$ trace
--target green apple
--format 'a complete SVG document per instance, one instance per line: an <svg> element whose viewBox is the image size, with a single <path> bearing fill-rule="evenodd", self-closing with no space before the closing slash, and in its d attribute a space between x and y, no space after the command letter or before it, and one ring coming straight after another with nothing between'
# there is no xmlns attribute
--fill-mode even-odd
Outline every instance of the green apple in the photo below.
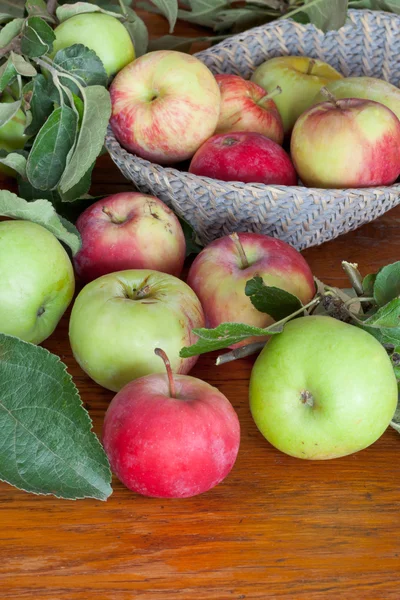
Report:
<svg viewBox="0 0 400 600"><path fill-rule="evenodd" d="M16 336L26 341L38 344L51 335L73 297L75 283L72 265L67 253L55 236L42 226L28 221L9 221L0 222L0 332Z"/></svg>
<svg viewBox="0 0 400 600"><path fill-rule="evenodd" d="M179 356L181 347L193 344L197 339L191 329L204 326L204 314L199 300L189 286L176 277L156 271L139 269L114 272L103 276L86 285L77 297L71 313L69 333L72 350L75 358L84 371L97 383L113 391L118 391L130 381L149 374L162 372L166 369L154 351L159 346L167 353L174 373L188 374L198 357L184 359Z"/></svg>
<svg viewBox="0 0 400 600"><path fill-rule="evenodd" d="M379 342L367 332L332 318L323 316L301 317L288 323L283 332L270 340L257 359L253 368L250 381L250 410L257 426L266 439L278 449L292 456L305 459L329 459L344 456L358 451L374 443L382 434L390 423L397 405L397 383L389 357Z"/></svg>
<svg viewBox="0 0 400 600"><path fill-rule="evenodd" d="M333 95L336 99L357 98L375 101L384 105L393 111L400 120L400 90L396 87L386 81L370 77L349 77L327 83L326 87ZM318 92L313 101L313 105L326 101L326 95L322 91Z"/></svg>
<svg viewBox="0 0 400 600"><path fill-rule="evenodd" d="M56 38L53 44L52 57L58 51L75 44L83 44L94 51L102 61L108 76L114 75L129 63L135 59L135 53L132 41L127 30L117 18L101 13L84 13L73 16L56 27L54 31Z"/></svg>
<svg viewBox="0 0 400 600"><path fill-rule="evenodd" d="M0 127L0 149L5 149L8 153L18 149L22 149L29 138L29 136L25 135L24 131L26 124L26 117L23 111L19 109L12 119ZM10 176L14 176L16 171L0 164L0 171ZM4 93L1 97L0 102L10 103L14 101L14 99L11 95Z"/></svg>
<svg viewBox="0 0 400 600"><path fill-rule="evenodd" d="M256 69L251 79L260 86L269 92L279 86L283 92L273 98L283 121L285 133L289 133L298 117L312 105L314 98L319 90L333 80L342 79L342 75L332 67L323 61L302 56L283 56L267 60Z"/></svg>

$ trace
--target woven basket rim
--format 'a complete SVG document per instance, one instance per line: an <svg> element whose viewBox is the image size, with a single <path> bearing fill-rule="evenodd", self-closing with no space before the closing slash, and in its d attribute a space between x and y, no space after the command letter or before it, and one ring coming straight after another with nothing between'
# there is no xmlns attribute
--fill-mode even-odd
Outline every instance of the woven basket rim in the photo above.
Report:
<svg viewBox="0 0 400 600"><path fill-rule="evenodd" d="M400 192L400 182L384 186L373 186L353 188L324 188L308 187L301 185L290 186L255 183L246 183L238 181L226 181L197 175L171 167L154 163L126 150L118 141L109 124L106 139L106 145L111 144L119 148L124 160L134 161L144 168L152 167L168 176L200 183L206 186L220 186L224 188L228 185L235 190L285 191L289 188L294 191L304 192L308 191L322 194L328 191L332 193L360 194L375 191L380 194L389 191ZM241 33L231 36L212 47L194 54L200 61L202 55L212 53L219 48L229 46L233 40L243 40L255 32L276 27L277 22L290 22L292 27L296 29L312 29L319 31L313 24L302 24L290 19L279 19L247 30ZM360 17L364 15L370 15L373 19L382 18L400 22L400 15L381 10L359 9L348 9L348 15L356 15Z"/></svg>

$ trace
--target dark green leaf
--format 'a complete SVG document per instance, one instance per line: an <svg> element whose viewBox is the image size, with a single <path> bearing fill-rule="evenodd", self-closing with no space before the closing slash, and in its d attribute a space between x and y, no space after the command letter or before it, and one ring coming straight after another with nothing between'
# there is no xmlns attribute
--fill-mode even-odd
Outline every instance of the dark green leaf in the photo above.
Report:
<svg viewBox="0 0 400 600"><path fill-rule="evenodd" d="M12 169L17 173L23 178L27 177L26 176L26 159L23 155L13 152L8 153L4 150L0 150L0 163ZM0 192L1 195L1 189Z"/></svg>
<svg viewBox="0 0 400 600"><path fill-rule="evenodd" d="M59 192L60 198L62 202L74 202L78 198L80 198L86 195L90 189L92 172L95 165L94 161L88 170L76 184L66 192L62 193L60 189Z"/></svg>
<svg viewBox="0 0 400 600"><path fill-rule="evenodd" d="M45 20L54 23L56 22L53 16L49 14L45 0L26 0L25 8L29 16L33 16L40 17Z"/></svg>
<svg viewBox="0 0 400 600"><path fill-rule="evenodd" d="M201 251L203 246L201 246L196 233L192 226L184 219L178 215L178 219L180 223L185 237L186 245L186 256L197 255Z"/></svg>
<svg viewBox="0 0 400 600"><path fill-rule="evenodd" d="M0 103L0 127L12 119L21 107L21 99L14 102L4 102Z"/></svg>
<svg viewBox="0 0 400 600"><path fill-rule="evenodd" d="M42 74L38 74L30 83L32 84L32 92L29 99L30 109L32 116L32 121L25 131L27 135L35 135L43 125L53 110L53 101L49 94L49 82ZM24 93L25 93L30 89L25 86Z"/></svg>
<svg viewBox="0 0 400 600"><path fill-rule="evenodd" d="M32 186L29 181L25 181L18 176L18 190L19 196L29 201L40 199L45 199L51 201L54 206L57 202L61 202L61 200L57 190L40 190Z"/></svg>
<svg viewBox="0 0 400 600"><path fill-rule="evenodd" d="M383 306L396 297L400 295L400 261L399 261L384 267L377 273L374 285L374 296L375 300L379 306Z"/></svg>
<svg viewBox="0 0 400 600"><path fill-rule="evenodd" d="M0 67L0 93L2 93L7 86L13 81L17 73L13 64L10 58Z"/></svg>
<svg viewBox="0 0 400 600"><path fill-rule="evenodd" d="M218 22L217 18L220 12L228 7L226 0L190 0L188 4L191 10L178 10L178 18L196 24L214 28Z"/></svg>
<svg viewBox="0 0 400 600"><path fill-rule="evenodd" d="M85 86L97 85L106 86L108 79L105 69L102 62L95 52L81 44L75 44L57 52L54 58L54 66L66 71L71 75L78 79L78 83ZM71 89L72 92L78 95L79 91L77 87L74 83L60 75L60 81Z"/></svg>
<svg viewBox="0 0 400 600"><path fill-rule="evenodd" d="M34 187L44 190L52 189L56 187L66 169L67 156L74 144L77 130L77 117L74 111L69 107L65 105L55 109L40 130L35 140L28 159L27 166L27 176L29 181Z"/></svg>
<svg viewBox="0 0 400 600"><path fill-rule="evenodd" d="M10 55L10 59L16 70L20 75L28 77L33 77L38 73L31 63L24 59L21 55L11 52Z"/></svg>
<svg viewBox="0 0 400 600"><path fill-rule="evenodd" d="M130 13L134 13L133 15L129 16L128 20L123 23L129 34L132 40L135 50L136 57L142 56L147 52L149 40L148 30L144 22L134 11L130 11Z"/></svg>
<svg viewBox="0 0 400 600"><path fill-rule="evenodd" d="M52 204L47 200L43 199L39 199L33 202L29 202L6 190L0 190L0 215L18 219L28 220L41 225L53 233L59 239L70 247L73 254L77 253L81 246L81 239L79 233L75 227L70 223L66 226L65 220L61 221Z"/></svg>
<svg viewBox="0 0 400 600"><path fill-rule="evenodd" d="M304 0L304 6L302 5L287 13L284 17L297 17L300 13L305 13L311 22L319 29L325 32L331 30L338 29L345 24L347 16L348 0Z"/></svg>
<svg viewBox="0 0 400 600"><path fill-rule="evenodd" d="M4 48L6 46L20 33L24 23L24 19L18 18L11 21L1 28L0 35L0 48Z"/></svg>
<svg viewBox="0 0 400 600"><path fill-rule="evenodd" d="M99 154L103 146L108 123L111 113L111 103L109 94L107 90L100 86L90 86L82 90L84 105L84 113L81 127L76 145L71 159L65 170L60 183L60 189L64 194L80 182L82 178L91 166Z"/></svg>
<svg viewBox="0 0 400 600"><path fill-rule="evenodd" d="M11 15L15 18L16 17L24 17L24 7L25 3L24 0L0 0L0 10L1 14L7 13Z"/></svg>
<svg viewBox="0 0 400 600"><path fill-rule="evenodd" d="M0 447L0 479L21 489L38 494L50 494L67 499L96 498L104 501L113 492L110 485L111 475L107 458L96 436L91 430L92 423L88 414L84 409L77 389L61 360L43 348L20 340L15 337L0 334L0 379L2 383L0 405L0 425L2 436Z"/></svg>
<svg viewBox="0 0 400 600"><path fill-rule="evenodd" d="M277 321L281 320L302 308L302 303L296 296L282 289L272 286L265 285L261 277L257 276L246 282L245 293L250 299L254 307L259 311L267 314Z"/></svg>
<svg viewBox="0 0 400 600"><path fill-rule="evenodd" d="M30 57L39 57L50 52L51 52L55 38L54 30L42 19L38 17L31 17L26 20L21 41L21 47L22 53Z"/></svg>
<svg viewBox="0 0 400 600"><path fill-rule="evenodd" d="M362 285L363 287L363 291L364 295L368 297L372 297L373 295L374 284L376 279L376 274L368 274L368 275L364 277Z"/></svg>
<svg viewBox="0 0 400 600"><path fill-rule="evenodd" d="M166 17L169 23L170 29L170 33L172 33L174 29L178 14L178 0L152 0L152 4L160 11L160 13Z"/></svg>

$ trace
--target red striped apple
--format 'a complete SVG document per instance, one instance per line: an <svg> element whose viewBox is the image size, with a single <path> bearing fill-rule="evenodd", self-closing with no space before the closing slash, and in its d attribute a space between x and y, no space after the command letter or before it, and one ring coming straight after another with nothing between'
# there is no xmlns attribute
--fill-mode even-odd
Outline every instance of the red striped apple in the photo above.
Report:
<svg viewBox="0 0 400 600"><path fill-rule="evenodd" d="M225 133L237 131L257 132L271 139L277 143L282 144L284 135L282 120L273 98L280 93L280 87L268 94L259 86L236 75L226 74L220 74L215 76L221 92L221 106L218 124L215 133Z"/></svg>
<svg viewBox="0 0 400 600"><path fill-rule="evenodd" d="M165 356L168 374L155 374L140 378L128 384L114 397L107 410L104 422L102 440L113 471L123 484L131 490L144 496L167 498L186 498L206 492L221 482L231 470L237 457L240 441L240 425L235 410L223 394L207 383L193 377L178 375L173 376ZM164 355L160 349L156 349L157 355Z"/></svg>
<svg viewBox="0 0 400 600"><path fill-rule="evenodd" d="M291 155L300 178L305 185L322 188L347 188L391 185L400 174L400 121L392 111L381 104L372 101L360 99L333 100L319 104L306 111L297 121L292 133L291 144Z"/></svg>
<svg viewBox="0 0 400 600"><path fill-rule="evenodd" d="M310 268L301 254L283 241L264 235L253 233L239 233L217 239L203 249L193 262L189 272L187 282L197 294L202 304L205 313L207 326L213 328L224 322L239 322L259 327L266 327L274 321L270 316L256 310L245 293L246 282L255 276L262 277L266 285L279 287L295 295L305 304L311 300L315 294L315 286ZM236 346L247 344L248 340Z"/></svg>
<svg viewBox="0 0 400 600"><path fill-rule="evenodd" d="M98 201L86 209L79 217L76 224L82 239L82 248L74 258L75 269L79 277L85 281L90 281L108 273L129 269L152 269L177 276L181 273L185 257L186 244L182 228L175 214L162 202L154 196L133 192L123 192Z"/></svg>
<svg viewBox="0 0 400 600"><path fill-rule="evenodd" d="M201 146L192 159L189 169L190 173L206 177L227 181L238 181L246 183L257 183L281 185L297 185L297 175L290 158L279 144L258 133L240 131L224 134L219 134L210 138Z"/></svg>
<svg viewBox="0 0 400 600"><path fill-rule="evenodd" d="M208 68L194 56L174 51L162 50L148 53L125 67L115 78L110 89L112 105L112 114L110 122L115 135L119 141L127 150L156 163L169 164L189 159L207 138L213 134L217 125L220 107L220 91L214 76Z"/></svg>

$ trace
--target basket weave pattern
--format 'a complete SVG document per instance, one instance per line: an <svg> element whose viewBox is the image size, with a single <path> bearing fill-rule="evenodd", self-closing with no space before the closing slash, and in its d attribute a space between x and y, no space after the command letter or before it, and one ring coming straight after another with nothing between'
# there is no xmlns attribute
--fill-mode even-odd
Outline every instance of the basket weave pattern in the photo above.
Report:
<svg viewBox="0 0 400 600"><path fill-rule="evenodd" d="M325 190L298 186L291 187L218 181L154 164L129 153L120 146L109 127L106 139L106 146L112 158L122 172L140 191L158 196L192 225L203 244L234 231L252 231L280 238L300 250L323 243L378 217L400 202L400 185L385 187L344 190L338 189ZM400 85L400 16L377 11L349 10L349 23L339 30L323 34L311 25L302 25L289 20L276 21L233 37L197 55L214 73L233 73L249 78L256 67L269 58L282 55L304 55L324 60L346 76L371 76L385 79L395 85Z"/></svg>

